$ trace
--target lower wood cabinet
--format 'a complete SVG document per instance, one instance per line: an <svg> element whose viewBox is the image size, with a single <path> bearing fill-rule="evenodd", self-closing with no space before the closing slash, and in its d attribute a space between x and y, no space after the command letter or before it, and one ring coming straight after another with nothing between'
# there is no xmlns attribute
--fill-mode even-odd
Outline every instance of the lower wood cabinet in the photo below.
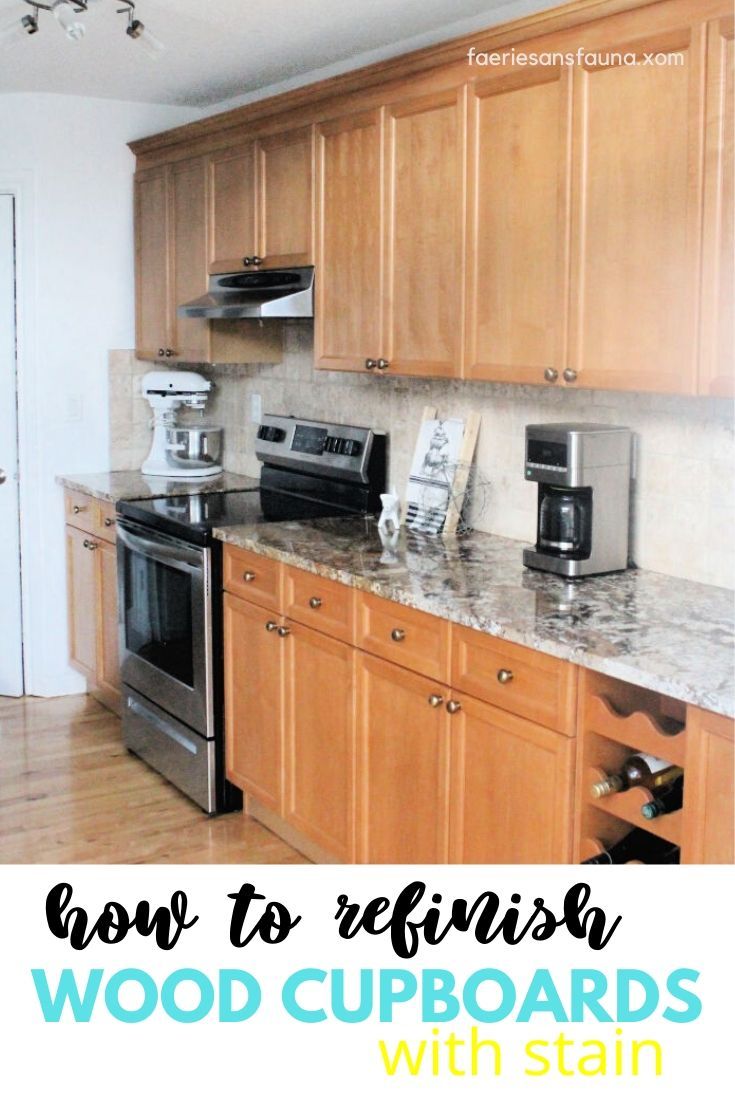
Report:
<svg viewBox="0 0 735 1102"><path fill-rule="evenodd" d="M448 697L448 690L440 684L384 660L357 652L358 776L357 799L358 833L358 860L372 863L446 863L448 852L449 729L443 703Z"/></svg>
<svg viewBox="0 0 735 1102"><path fill-rule="evenodd" d="M354 736L353 651L349 645L273 614L259 606L226 593L224 600L226 738L226 770L229 779L263 806L275 812L313 842L340 860L351 861L354 856Z"/></svg>
<svg viewBox="0 0 735 1102"><path fill-rule="evenodd" d="M546 864L570 862L571 858L575 740L461 694L453 702L461 707L449 718L451 750L450 861L461 863L483 863Z"/></svg>
<svg viewBox="0 0 735 1102"><path fill-rule="evenodd" d="M67 494L66 515L77 522L66 526L67 586L69 654L71 665L87 678L89 692L107 706L118 712L121 706L119 660L116 548L114 542L114 508L80 494ZM108 538L99 537L102 530Z"/></svg>

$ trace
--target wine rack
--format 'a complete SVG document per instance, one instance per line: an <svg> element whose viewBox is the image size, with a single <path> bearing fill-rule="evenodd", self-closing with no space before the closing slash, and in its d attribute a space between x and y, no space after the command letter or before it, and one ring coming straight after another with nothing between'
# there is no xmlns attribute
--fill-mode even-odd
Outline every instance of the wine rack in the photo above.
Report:
<svg viewBox="0 0 735 1102"><path fill-rule="evenodd" d="M689 811L686 769L688 755L686 709L682 703L648 690L635 687L602 674L585 671L581 684L577 769L578 785L574 848L574 861L584 861L619 841L634 827L680 847L682 861L686 861ZM626 759L637 753L649 754L685 769L682 808L651 820L644 819L641 807L653 797L648 789L638 786L597 799L590 794L592 784L618 771Z"/></svg>

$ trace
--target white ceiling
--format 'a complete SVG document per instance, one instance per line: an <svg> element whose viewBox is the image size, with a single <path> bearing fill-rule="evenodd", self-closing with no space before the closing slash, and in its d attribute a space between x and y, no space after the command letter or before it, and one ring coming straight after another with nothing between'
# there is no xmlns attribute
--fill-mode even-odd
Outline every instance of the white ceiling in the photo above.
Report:
<svg viewBox="0 0 735 1102"><path fill-rule="evenodd" d="M100 0L83 19L88 33L80 43L69 42L50 14L41 12L41 31L0 54L0 92L47 92L206 108L256 98L259 89L302 84L306 74L328 75L531 12L555 6L558 0L214 0L137 0L136 14L168 48L158 62L153 62L124 34L125 17L116 14L117 0ZM23 0L0 0L0 27L30 11Z"/></svg>

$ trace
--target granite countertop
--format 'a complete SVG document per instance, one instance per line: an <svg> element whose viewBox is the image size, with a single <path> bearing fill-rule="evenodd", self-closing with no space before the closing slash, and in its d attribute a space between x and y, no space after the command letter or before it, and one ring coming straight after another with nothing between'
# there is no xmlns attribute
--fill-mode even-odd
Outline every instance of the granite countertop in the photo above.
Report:
<svg viewBox="0 0 735 1102"><path fill-rule="evenodd" d="M68 489L87 494L95 498L113 503L123 500L136 500L177 495L193 495L204 492L232 491L257 489L259 485L259 479L226 472L208 479L173 480L163 477L143 476L139 470L57 476L57 482Z"/></svg>
<svg viewBox="0 0 735 1102"><path fill-rule="evenodd" d="M522 567L522 542L480 533L451 537L427 538L402 529L395 549L383 546L375 519L341 518L216 529L214 534L223 541L441 617L728 716L735 715L734 645L735 641L733 592L640 569L572 582Z"/></svg>

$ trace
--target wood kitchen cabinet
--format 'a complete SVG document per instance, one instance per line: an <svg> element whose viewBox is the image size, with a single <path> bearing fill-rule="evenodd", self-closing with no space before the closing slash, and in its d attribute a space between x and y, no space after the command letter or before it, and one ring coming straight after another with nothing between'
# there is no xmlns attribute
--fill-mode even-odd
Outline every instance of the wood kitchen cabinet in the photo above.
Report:
<svg viewBox="0 0 735 1102"><path fill-rule="evenodd" d="M686 766L686 784L691 784L691 819L694 829L687 855L688 863L721 864L732 864L735 859L735 818L733 800L733 778L735 771L734 720L690 706L687 710L688 752Z"/></svg>
<svg viewBox="0 0 735 1102"><path fill-rule="evenodd" d="M499 72L470 86L468 183L469 193L467 287L467 344L465 374L467 378L524 383L556 382L565 367L568 242L568 167L571 130L571 73L566 68L546 66Z"/></svg>
<svg viewBox="0 0 735 1102"><path fill-rule="evenodd" d="M121 687L119 667L118 617L116 548L114 541L114 505L78 493L68 492L65 497L66 530L68 631L70 664L87 678L89 692L111 709L119 713Z"/></svg>
<svg viewBox="0 0 735 1102"><path fill-rule="evenodd" d="M449 729L443 703L449 696L444 686L392 663L360 652L357 657L358 764L357 771L357 815L358 861L373 863L444 863L448 855L449 795Z"/></svg>
<svg viewBox="0 0 735 1102"><path fill-rule="evenodd" d="M731 397L735 392L735 285L734 227L735 193L733 178L733 135L735 131L734 93L735 53L734 38L735 20L730 16L708 24L707 65L708 69L707 88L702 295L701 303L702 329L699 393Z"/></svg>
<svg viewBox="0 0 735 1102"><path fill-rule="evenodd" d="M578 65L574 72L574 112L569 363L567 381L580 386L694 394L697 387L697 309L701 213L702 71L704 25L677 24L664 31L649 31L646 10L617 21L608 21L586 35L585 49L635 55L638 64ZM668 56L669 64L644 64L644 54Z"/></svg>
<svg viewBox="0 0 735 1102"><path fill-rule="evenodd" d="M383 112L377 109L349 115L317 125L317 268L315 334L315 361L317 367L346 370L364 370L368 359L377 361L380 356L382 277L381 258L381 234L383 230L380 165L383 136Z"/></svg>
<svg viewBox="0 0 735 1102"><path fill-rule="evenodd" d="M314 136L312 127L303 127L275 134L211 156L209 161L211 241L209 271L213 273L309 265L313 263L313 216Z"/></svg>
<svg viewBox="0 0 735 1102"><path fill-rule="evenodd" d="M225 716L226 771L228 779L268 808L280 812L282 805L283 727L283 666L282 641L277 634L278 620L262 607L226 594L224 600L225 698Z"/></svg>
<svg viewBox="0 0 735 1102"><path fill-rule="evenodd" d="M206 293L208 284L207 257L209 235L207 215L209 196L206 158L198 157L135 174L136 289L136 353L139 358L175 364L277 362L282 359L281 330L273 323L214 321L178 317L177 306Z"/></svg>

